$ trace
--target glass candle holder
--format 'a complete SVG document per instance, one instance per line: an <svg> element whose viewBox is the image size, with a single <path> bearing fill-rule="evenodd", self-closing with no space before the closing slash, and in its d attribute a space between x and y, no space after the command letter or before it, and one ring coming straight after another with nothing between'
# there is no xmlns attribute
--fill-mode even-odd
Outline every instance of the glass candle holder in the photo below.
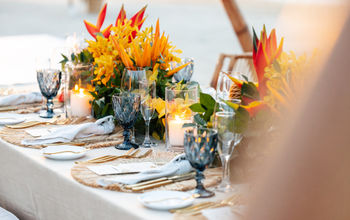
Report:
<svg viewBox="0 0 350 220"><path fill-rule="evenodd" d="M166 104L165 111L166 137L166 146L168 151L184 152L184 130L183 125L187 123L193 123L193 114L189 107L190 106L198 101L198 86L190 86L185 84L180 86L178 85L174 85L170 86L165 89L165 100Z"/></svg>
<svg viewBox="0 0 350 220"><path fill-rule="evenodd" d="M81 64L67 63L64 70L65 72L64 94L65 112L67 118L82 117L91 115L91 106L90 102L92 99L92 97L88 91L88 87L91 83L91 77L93 73L93 64Z"/></svg>

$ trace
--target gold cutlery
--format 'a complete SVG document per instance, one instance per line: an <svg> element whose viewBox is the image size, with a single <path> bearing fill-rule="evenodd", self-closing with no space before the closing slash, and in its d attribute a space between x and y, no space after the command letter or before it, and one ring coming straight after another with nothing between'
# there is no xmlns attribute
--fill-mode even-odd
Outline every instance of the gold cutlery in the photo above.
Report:
<svg viewBox="0 0 350 220"><path fill-rule="evenodd" d="M223 200L215 202L205 202L195 205L181 209L177 209L169 210L171 213L175 213L192 215L196 215L200 214L202 210L210 208L210 209L222 207L226 206L230 206L237 205L240 199L241 199L240 195L235 194L235 195L229 197Z"/></svg>
<svg viewBox="0 0 350 220"><path fill-rule="evenodd" d="M171 184L173 183L187 180L192 179L195 177L195 173L189 173L189 174L178 176L176 176L170 177L165 180L158 182L154 183L150 183L139 186L131 186L131 190L135 192L141 191L143 190L150 189L166 185Z"/></svg>
<svg viewBox="0 0 350 220"><path fill-rule="evenodd" d="M49 153L44 152L43 154L47 155L51 155L65 153L72 153L77 154L82 153L87 151L88 149L81 151L78 152L74 151L61 151L57 152Z"/></svg>
<svg viewBox="0 0 350 220"><path fill-rule="evenodd" d="M139 187L146 185L150 185L151 184L160 182L168 180L170 178L179 178L184 177L191 176L195 173L194 172L183 174L182 175L178 175L170 177L161 177L156 179L145 181L139 183L128 185L123 186L127 189L129 189Z"/></svg>
<svg viewBox="0 0 350 220"><path fill-rule="evenodd" d="M139 155L135 155L139 153L140 149L136 149L132 148L124 154L122 155L116 156L118 155L107 155L99 157L86 161L78 161L74 162L77 164L96 163L100 163L109 162L115 160L119 158L142 158L146 157L150 154L152 153L152 149L149 149L143 153Z"/></svg>
<svg viewBox="0 0 350 220"><path fill-rule="evenodd" d="M82 146L86 145L86 143L82 142L58 142L60 143L56 143L44 144L44 146L52 146L67 145Z"/></svg>
<svg viewBox="0 0 350 220"><path fill-rule="evenodd" d="M134 150L136 149L132 148L130 149L124 154L118 156L114 155L106 155L95 158L85 161L77 161L74 163L78 164L95 163L102 163L107 161L111 158L116 158L114 157L121 158L126 157L132 155L132 153L134 153L140 149Z"/></svg>

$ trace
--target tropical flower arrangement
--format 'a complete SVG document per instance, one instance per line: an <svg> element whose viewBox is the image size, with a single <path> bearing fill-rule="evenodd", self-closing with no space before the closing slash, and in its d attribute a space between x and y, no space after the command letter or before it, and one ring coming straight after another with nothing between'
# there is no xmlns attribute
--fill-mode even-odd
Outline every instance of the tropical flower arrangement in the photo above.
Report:
<svg viewBox="0 0 350 220"><path fill-rule="evenodd" d="M293 105L297 98L297 95L302 88L306 86L306 78L309 76L304 72L311 72L311 65L315 56L311 58L307 58L305 54L298 57L293 52L287 53L283 51L283 37L277 45L276 31L273 29L268 37L265 27L265 25L258 39L254 28L253 31L254 35L253 40L253 63L256 71L258 82L250 82L245 76L245 80L239 80L227 74L233 83L230 89L230 97L234 97L241 100L241 104L237 104L232 102L225 103L235 110L235 125L238 132L242 132L247 136L255 135L265 133L275 126L275 119L282 119L283 115L293 109ZM220 110L210 106L216 106L215 100L207 94L200 94L200 102L191 106L192 111L197 112L195 119L196 123L202 126L211 126L214 112Z"/></svg>
<svg viewBox="0 0 350 220"><path fill-rule="evenodd" d="M99 13L96 25L84 20L85 25L87 30L94 39L86 41L89 45L78 54L72 54L71 57L78 62L89 62L93 64L93 69L89 79L90 83L87 88L93 97L92 106L94 117L99 118L113 114L111 98L114 94L118 94L120 90L122 74L125 68L133 69L140 68L145 68L148 79L156 81L157 93L158 98L154 100L158 116L151 121L151 130L156 137L163 138L164 132L164 125L163 121L165 104L164 100L165 96L165 87L171 82L173 75L184 67L190 63L172 69L173 63L180 63L181 59L177 56L183 52L173 46L166 34L160 32L160 25L158 19L155 27L151 26L141 29L146 18L145 15L146 6L140 10L130 18L126 18L126 13L123 5L119 12L115 24L110 24L102 30L102 27L106 16L107 4L105 4ZM63 65L70 60L67 56L64 56Z"/></svg>

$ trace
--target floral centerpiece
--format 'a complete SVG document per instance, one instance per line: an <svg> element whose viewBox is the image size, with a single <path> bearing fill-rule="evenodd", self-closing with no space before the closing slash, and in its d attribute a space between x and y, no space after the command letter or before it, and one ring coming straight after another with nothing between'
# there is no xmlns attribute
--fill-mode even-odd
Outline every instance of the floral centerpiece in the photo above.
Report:
<svg viewBox="0 0 350 220"><path fill-rule="evenodd" d="M245 80L240 80L230 75L226 74L233 82L230 89L230 97L240 99L241 104L225 101L227 105L234 109L235 113L235 120L234 124L236 132L243 133L243 138L236 151L240 156L236 158L241 162L246 163L250 163L251 159L256 160L259 155L263 157L270 153L272 144L263 149L261 145L253 145L249 142L264 137L271 143L275 138L279 131L277 121L283 120L283 116L292 111L295 102L302 88L307 86L307 78L312 74L304 74L312 72L311 65L315 56L311 58L307 58L305 54L298 57L293 52L287 53L283 51L283 37L277 45L276 31L273 29L268 37L265 26L264 26L259 39L254 29L253 46L253 62L257 76L258 82L251 82L244 76ZM198 113L194 116L197 125L211 127L214 119L213 113L220 110L215 108L216 104L216 100L208 94L200 93L200 102L191 106L191 110Z"/></svg>
<svg viewBox="0 0 350 220"><path fill-rule="evenodd" d="M171 81L174 74L190 63L185 64L171 70L171 63L180 63L181 59L177 56L182 52L172 45L167 34L160 32L160 25L158 19L155 27L151 26L141 29L145 20L145 15L146 6L129 19L126 17L126 13L123 5L119 12L115 24L109 24L106 28L102 29L106 14L107 4L105 4L99 14L96 25L84 20L85 26L93 39L87 40L88 46L80 54L71 55L79 58L92 57L93 69L88 87L89 91L93 97L92 104L93 113L94 117L99 118L113 114L111 98L113 95L119 93L122 75L125 68L134 69L143 67L146 71L148 79L156 81L157 93L158 99L154 100L158 116L151 121L151 132L157 137L162 139L164 135L164 125L163 121L165 105L165 88ZM67 56L64 61L68 61Z"/></svg>

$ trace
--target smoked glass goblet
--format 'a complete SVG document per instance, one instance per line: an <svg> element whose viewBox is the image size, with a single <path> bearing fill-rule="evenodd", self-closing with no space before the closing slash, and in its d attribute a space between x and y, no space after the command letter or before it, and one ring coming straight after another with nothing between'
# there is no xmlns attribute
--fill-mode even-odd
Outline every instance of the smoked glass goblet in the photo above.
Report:
<svg viewBox="0 0 350 220"><path fill-rule="evenodd" d="M210 129L193 127L186 130L184 136L184 147L187 160L189 161L192 167L196 169L196 174L195 178L197 183L196 189L194 191L195 194L200 194L199 198L204 198L211 197L216 194L211 191L205 189L201 181L205 178L203 172L210 163L214 160L215 152L217 145L218 139L216 130Z"/></svg>
<svg viewBox="0 0 350 220"><path fill-rule="evenodd" d="M131 142L130 139L130 131L134 126L137 116L140 110L140 96L141 95L127 92L124 92L119 95L116 95L112 96L113 107L115 115L115 118L119 125L123 127L124 131L123 133L124 139L123 143L120 144L116 146L117 149L122 150L128 150L132 148L136 148L140 147L136 144Z"/></svg>
<svg viewBox="0 0 350 220"><path fill-rule="evenodd" d="M54 116L53 107L53 99L57 94L61 84L61 71L57 69L52 69L48 68L46 69L38 69L37 72L37 79L41 93L47 100L47 111L40 114L40 117L45 118L51 118Z"/></svg>

